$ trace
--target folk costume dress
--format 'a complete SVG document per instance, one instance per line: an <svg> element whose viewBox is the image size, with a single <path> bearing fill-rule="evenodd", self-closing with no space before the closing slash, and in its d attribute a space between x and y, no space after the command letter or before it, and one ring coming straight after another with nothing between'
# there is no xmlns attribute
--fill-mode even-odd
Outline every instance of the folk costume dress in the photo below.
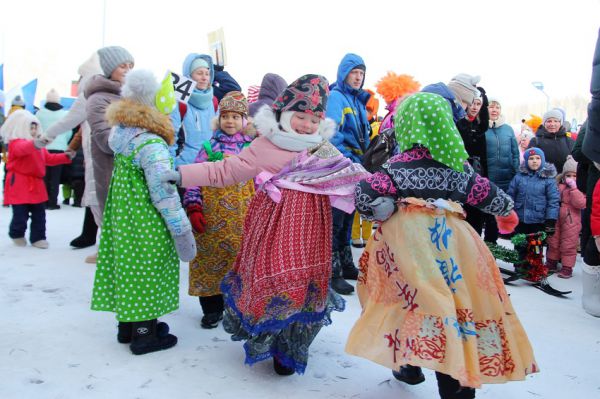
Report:
<svg viewBox="0 0 600 399"><path fill-rule="evenodd" d="M106 114L110 124L117 125L110 134L109 143L115 154L115 163L104 214L91 307L95 310L116 312L117 321L130 322L152 320L179 308L179 259L174 246L173 236L181 235L190 231L191 226L180 205L178 194L165 191L158 178L163 171L171 169L172 162L167 146L173 139L173 129L168 118L154 109L129 100L124 100L111 105Z"/></svg>
<svg viewBox="0 0 600 399"><path fill-rule="evenodd" d="M354 185L368 174L361 165L352 163L327 141L334 132L334 123L329 120L321 120L318 134L300 134L284 129L276 116L280 112L282 122L286 112L303 112L324 118L328 89L326 78L315 75L305 75L287 87L272 107L265 106L259 110L254 119L259 136L237 156L227 158L220 162L188 165L179 168L183 187L208 185L220 187L257 177L257 192L250 204L244 224L241 249L232 269L223 280L221 287L225 300L224 329L232 335L232 340L245 340L246 363L250 364L273 357L280 363L298 373L304 373L308 358L308 348L322 326L331 323L330 314L333 310L343 311L344 301L328 287L331 273L331 207L337 207L349 213L354 210L353 197Z"/></svg>
<svg viewBox="0 0 600 399"><path fill-rule="evenodd" d="M494 259L479 235L464 221L462 204L468 204L493 215L507 215L514 205L510 197L487 180L478 175L466 161L467 154L452 119L450 108L444 99L434 94L421 93L412 96L400 105L395 121L400 154L393 157L378 171L357 186L355 195L357 209L363 217L372 219L383 196L396 200L397 211L379 227L368 243L360 261L360 273L357 289L363 312L350 333L346 347L348 353L368 359L395 370L403 365L422 366L451 376L463 386L477 388L483 383L496 383L524 379L527 374L538 371L531 346L512 306Z"/></svg>
<svg viewBox="0 0 600 399"><path fill-rule="evenodd" d="M240 249L244 220L248 206L255 192L253 179L222 188L208 187L198 187L187 189L184 198L184 207L196 204L202 206L206 221L206 230L202 233L194 232L197 249L197 257L190 263L189 282L189 295L207 297L221 294L220 284L223 278L231 268ZM218 129L211 140L203 144L203 149L199 152L195 162L217 162L231 155L236 155L252 141L252 137L240 132L231 136Z"/></svg>

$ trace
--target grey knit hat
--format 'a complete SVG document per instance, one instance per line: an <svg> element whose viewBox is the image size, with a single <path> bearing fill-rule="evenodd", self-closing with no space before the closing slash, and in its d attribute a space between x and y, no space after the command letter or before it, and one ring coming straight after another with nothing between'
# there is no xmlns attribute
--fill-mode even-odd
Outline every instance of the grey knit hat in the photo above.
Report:
<svg viewBox="0 0 600 399"><path fill-rule="evenodd" d="M562 123L563 123L563 116L560 110L556 109L554 109L547 111L543 116L543 124L545 124L548 119L553 118L554 118L558 120Z"/></svg>
<svg viewBox="0 0 600 399"><path fill-rule="evenodd" d="M480 80L480 76L473 76L465 73L461 73L452 78L452 79L447 85L450 89L460 101L463 101L469 105L473 103L474 99L479 97L480 93L476 86Z"/></svg>
<svg viewBox="0 0 600 399"><path fill-rule="evenodd" d="M146 105L154 107L155 103L156 94L160 86L152 72L148 70L141 69L137 70L134 70L128 73L125 78L125 82L121 90L122 97L131 99L132 100Z"/></svg>
<svg viewBox="0 0 600 399"><path fill-rule="evenodd" d="M569 172L577 173L577 166L578 164L571 155L568 155L564 164L563 169L563 174Z"/></svg>
<svg viewBox="0 0 600 399"><path fill-rule="evenodd" d="M101 68L105 77L109 78L112 73L120 64L125 63L134 63L134 59L128 51L122 47L118 46L108 46L110 47L105 47L98 50L98 54Z"/></svg>

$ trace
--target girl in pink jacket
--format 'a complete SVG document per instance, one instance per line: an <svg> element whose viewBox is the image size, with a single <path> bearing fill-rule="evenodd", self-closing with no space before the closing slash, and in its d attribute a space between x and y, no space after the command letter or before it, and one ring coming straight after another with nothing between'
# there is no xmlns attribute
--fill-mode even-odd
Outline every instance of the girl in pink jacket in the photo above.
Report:
<svg viewBox="0 0 600 399"><path fill-rule="evenodd" d="M3 141L8 144L8 156L6 181L4 191L4 205L12 205L13 216L9 228L9 236L17 246L24 246L28 243L24 238L28 220L31 216L30 239L32 246L42 249L48 248L45 232L45 207L48 197L44 181L47 166L53 166L71 163L71 159L75 154L71 152L56 154L49 153L44 147L46 142L39 139L42 132L39 120L32 114L25 110L19 110L12 113L0 130Z"/></svg>
<svg viewBox="0 0 600 399"><path fill-rule="evenodd" d="M586 204L586 196L576 188L576 177L577 163L569 154L563 168L563 173L557 176L557 180L560 193L560 210L555 233L547 239L548 245L546 267L551 271L556 271L558 262L561 261L562 267L557 277L568 278L572 277L573 268L576 262L577 248L579 241L579 234L581 230L581 210L585 208Z"/></svg>
<svg viewBox="0 0 600 399"><path fill-rule="evenodd" d="M241 246L233 267L220 283L225 305L223 325L235 341L245 341L246 363L251 364L271 358L276 373L283 375L305 372L309 346L321 328L331 322L330 314L333 310L342 311L345 301L329 287L332 263L332 206L350 214L354 209L354 185L367 175L363 167L343 156L327 139L333 134L335 123L325 118L328 90L328 81L319 75L305 75L287 87L272 106L263 106L255 116L254 123L260 136L237 155L219 161L186 165L161 177L162 182L175 181L186 187L202 186L223 187L255 178L258 189L249 206L244 222Z"/></svg>

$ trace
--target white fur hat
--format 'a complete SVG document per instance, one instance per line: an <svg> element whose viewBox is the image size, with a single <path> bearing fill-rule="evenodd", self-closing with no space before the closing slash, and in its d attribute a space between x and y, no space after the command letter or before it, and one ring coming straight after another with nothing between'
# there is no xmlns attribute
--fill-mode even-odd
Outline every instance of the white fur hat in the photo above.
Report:
<svg viewBox="0 0 600 399"><path fill-rule="evenodd" d="M155 103L156 94L160 86L152 72L148 70L139 69L141 70L133 70L127 73L124 84L121 90L122 96L137 102L154 107Z"/></svg>
<svg viewBox="0 0 600 399"><path fill-rule="evenodd" d="M57 90L53 88L47 93L46 98L46 102L49 103L60 103L60 95Z"/></svg>

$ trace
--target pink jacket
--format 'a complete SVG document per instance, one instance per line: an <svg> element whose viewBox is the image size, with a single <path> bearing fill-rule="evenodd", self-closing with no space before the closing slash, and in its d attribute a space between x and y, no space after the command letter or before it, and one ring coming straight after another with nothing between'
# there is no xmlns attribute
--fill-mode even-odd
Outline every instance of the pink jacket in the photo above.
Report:
<svg viewBox="0 0 600 399"><path fill-rule="evenodd" d="M547 258L555 260L561 260L564 266L573 267L575 264L579 239L579 234L581 230L581 210L586 207L586 196L576 188L569 188L565 183L559 183L560 201L560 206L559 217L556 226L556 231L554 235L548 238L548 247Z"/></svg>
<svg viewBox="0 0 600 399"><path fill-rule="evenodd" d="M297 156L298 152L285 150L275 146L267 137L259 137L253 141L251 145L247 147L236 156L228 157L221 161L183 165L178 168L182 178L182 186L187 188L198 186L225 187L252 179L264 171L276 174Z"/></svg>
<svg viewBox="0 0 600 399"><path fill-rule="evenodd" d="M47 190L44 182L44 178L46 171L46 166L52 166L71 163L69 157L63 153L51 154L45 148L39 149L35 148L33 140L19 139L14 139L8 145L8 160L6 165L7 171L4 193L4 205L32 204L36 204L44 202L48 200Z"/></svg>

